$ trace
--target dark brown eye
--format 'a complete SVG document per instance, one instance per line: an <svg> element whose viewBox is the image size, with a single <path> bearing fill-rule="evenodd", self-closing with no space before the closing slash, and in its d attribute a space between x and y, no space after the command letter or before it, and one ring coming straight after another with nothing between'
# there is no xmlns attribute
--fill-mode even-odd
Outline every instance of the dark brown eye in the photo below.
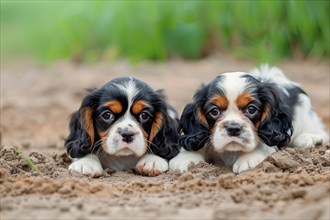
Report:
<svg viewBox="0 0 330 220"><path fill-rule="evenodd" d="M112 122L114 120L114 116L112 112L108 110L107 110L103 112L100 116L102 120L108 123Z"/></svg>
<svg viewBox="0 0 330 220"><path fill-rule="evenodd" d="M215 107L213 108L209 111L210 116L214 117L212 118L217 118L219 115L220 117L221 111L219 108Z"/></svg>
<svg viewBox="0 0 330 220"><path fill-rule="evenodd" d="M258 112L258 108L253 105L249 105L245 110L246 114L253 116L254 115Z"/></svg>
<svg viewBox="0 0 330 220"><path fill-rule="evenodd" d="M143 110L139 116L139 119L141 123L143 123L149 120L151 116L150 115L150 114L144 111Z"/></svg>

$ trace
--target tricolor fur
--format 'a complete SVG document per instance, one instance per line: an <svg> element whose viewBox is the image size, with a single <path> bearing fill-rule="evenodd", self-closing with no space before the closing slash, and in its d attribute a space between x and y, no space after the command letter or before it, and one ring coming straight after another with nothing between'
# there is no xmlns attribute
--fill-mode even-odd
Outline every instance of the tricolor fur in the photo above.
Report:
<svg viewBox="0 0 330 220"><path fill-rule="evenodd" d="M177 142L179 135L177 131L178 121L176 112L167 106L163 94L159 91L155 91L145 83L132 77L124 77L114 79L100 88L90 92L83 100L80 109L72 114L69 127L71 132L65 142L65 146L70 156L78 159L70 165L69 169L88 175L94 176L101 175L104 168L110 168L114 170L120 170L135 169L138 173L148 175L156 175L166 171L168 168L168 161L176 155L179 151L177 146Z"/></svg>
<svg viewBox="0 0 330 220"><path fill-rule="evenodd" d="M201 161L214 162L220 162L232 167L234 172L238 173L254 167L277 149L285 146L302 147L313 147L319 144L323 144L329 140L329 136L325 131L320 119L313 110L309 98L299 85L291 81L277 68L271 68L263 66L259 69L252 70L250 73L238 72L226 73L218 76L213 81L199 89L194 96L194 101L185 107L180 122L180 128L183 135L178 141L184 148L179 155L170 162L170 169L186 170L190 163L197 163Z"/></svg>

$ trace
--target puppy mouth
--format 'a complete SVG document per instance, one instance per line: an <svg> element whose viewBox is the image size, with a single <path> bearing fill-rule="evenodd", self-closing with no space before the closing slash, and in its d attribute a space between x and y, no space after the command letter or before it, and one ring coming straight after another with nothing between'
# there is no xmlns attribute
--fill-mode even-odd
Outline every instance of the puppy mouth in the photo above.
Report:
<svg viewBox="0 0 330 220"><path fill-rule="evenodd" d="M128 156L135 155L137 156L135 152L133 151L127 146L128 147L125 147L121 149L114 153L115 156Z"/></svg>
<svg viewBox="0 0 330 220"><path fill-rule="evenodd" d="M223 146L219 149L221 153L222 152L228 151L235 152L239 151L244 152L248 152L250 151L247 146L249 142L249 141L244 138L237 136L225 136L227 137L223 137L220 143Z"/></svg>
<svg viewBox="0 0 330 220"><path fill-rule="evenodd" d="M122 142L117 146L117 151L115 152L114 153L115 156L129 156L133 155L138 157L142 156L139 154L141 153L136 150L138 148L136 144L134 142L130 143Z"/></svg>
<svg viewBox="0 0 330 220"><path fill-rule="evenodd" d="M136 150L137 146L133 143L120 142L116 142L116 145L112 145L111 148L109 145L105 145L103 148L106 153L110 155L117 156L133 156L140 157L145 154L145 150L142 152ZM112 150L109 150L110 149Z"/></svg>
<svg viewBox="0 0 330 220"><path fill-rule="evenodd" d="M223 140L224 142L224 147L221 149L224 151L241 151L245 149L243 140L241 138L237 137L228 137Z"/></svg>

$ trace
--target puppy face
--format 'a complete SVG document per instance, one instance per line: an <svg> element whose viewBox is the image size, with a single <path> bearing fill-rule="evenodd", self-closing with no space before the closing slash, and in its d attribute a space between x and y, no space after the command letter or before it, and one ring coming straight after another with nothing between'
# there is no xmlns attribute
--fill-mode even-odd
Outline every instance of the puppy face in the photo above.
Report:
<svg viewBox="0 0 330 220"><path fill-rule="evenodd" d="M291 126L291 117L287 108L281 100L281 96L274 85L266 84L261 83L250 75L236 72L224 74L217 77L210 83L197 91L194 97L194 103L187 106L181 119L181 126L183 133L187 135L182 137L188 142L186 143L180 139L180 143L189 148L189 142L187 138L192 139L200 134L200 140L208 139L217 152L230 151L238 151L249 152L256 148L260 141L260 139L270 146L283 144L288 142L289 134L287 134Z"/></svg>
<svg viewBox="0 0 330 220"><path fill-rule="evenodd" d="M155 147L154 143L160 138L166 143L163 130L167 130L167 125L174 122L174 120L170 120L167 114L167 106L161 93L153 91L145 82L129 77L125 77L112 80L101 88L92 92L84 98L80 110L74 113L71 119L70 128L71 132L65 144L71 156L76 157L80 157L87 153L93 152L96 149L101 147L104 152L111 155L122 156L134 155L138 157L142 156L149 150L156 154L169 154L166 150L167 146L163 145ZM176 130L172 129L169 134L174 141L177 137Z"/></svg>
<svg viewBox="0 0 330 220"><path fill-rule="evenodd" d="M151 142L157 132L162 125L162 115L165 110L165 106L160 106L156 103L159 98L157 94L151 90L148 86L140 81L128 79L114 81L104 87L105 91L102 95L100 100L100 104L97 108L94 116L96 123L96 129L101 139L101 143L103 150L109 154L119 156L135 155L139 157L146 153L148 142Z"/></svg>
<svg viewBox="0 0 330 220"><path fill-rule="evenodd" d="M243 151L247 152L251 151L255 148L259 141L257 132L263 115L265 116L267 113L259 100L256 83L252 78L242 73L234 73L224 75L220 78L210 88L209 98L201 112L205 117L211 129L211 141L215 150L220 152L227 151Z"/></svg>

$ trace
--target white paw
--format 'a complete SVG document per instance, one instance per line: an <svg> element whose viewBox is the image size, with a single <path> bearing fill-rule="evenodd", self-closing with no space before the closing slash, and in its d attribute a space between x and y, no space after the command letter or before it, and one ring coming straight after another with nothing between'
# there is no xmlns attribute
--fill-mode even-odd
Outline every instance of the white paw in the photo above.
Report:
<svg viewBox="0 0 330 220"><path fill-rule="evenodd" d="M191 151L187 151L183 150L175 157L171 160L170 159L169 166L170 170L179 170L180 172L184 172L188 170L189 165L192 165L197 164L201 162L205 162L204 158L199 153Z"/></svg>
<svg viewBox="0 0 330 220"><path fill-rule="evenodd" d="M141 158L137 164L135 169L137 172L138 173L142 175L152 176L156 176L168 170L168 162L164 159L156 155L147 154Z"/></svg>
<svg viewBox="0 0 330 220"><path fill-rule="evenodd" d="M239 157L235 163L234 164L232 169L234 173L239 173L244 171L255 167L263 161L266 157L266 155L262 152L250 152L252 153L245 154Z"/></svg>
<svg viewBox="0 0 330 220"><path fill-rule="evenodd" d="M293 142L294 147L314 147L318 145L320 145L324 143L323 137L322 136L317 134L303 133L296 137Z"/></svg>
<svg viewBox="0 0 330 220"><path fill-rule="evenodd" d="M70 171L74 171L87 176L97 177L102 175L103 171L103 170L102 166L97 156L92 154L89 154L82 158L80 158L76 161L71 164L70 165L68 168Z"/></svg>

